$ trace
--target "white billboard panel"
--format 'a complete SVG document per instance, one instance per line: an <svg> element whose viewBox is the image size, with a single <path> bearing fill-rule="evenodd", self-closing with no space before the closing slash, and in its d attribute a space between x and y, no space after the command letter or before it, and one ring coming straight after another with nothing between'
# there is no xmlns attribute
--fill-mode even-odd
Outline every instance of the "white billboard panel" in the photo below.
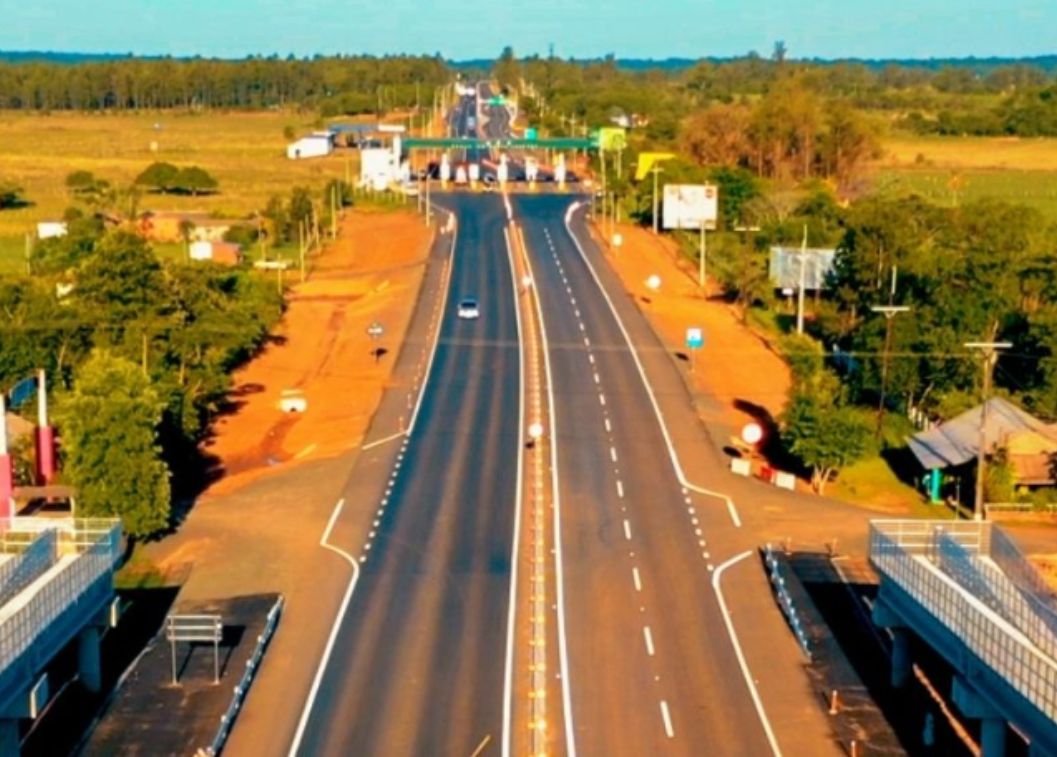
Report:
<svg viewBox="0 0 1057 757"><path fill-rule="evenodd" d="M702 223L707 230L715 229L718 216L718 189L713 185L665 185L663 192L663 220L665 229L701 229Z"/></svg>

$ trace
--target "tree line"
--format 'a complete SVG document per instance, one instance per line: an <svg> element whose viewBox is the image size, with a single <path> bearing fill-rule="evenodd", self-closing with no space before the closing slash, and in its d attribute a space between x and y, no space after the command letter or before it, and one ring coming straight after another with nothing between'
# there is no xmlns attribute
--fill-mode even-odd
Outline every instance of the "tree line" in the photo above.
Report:
<svg viewBox="0 0 1057 757"><path fill-rule="evenodd" d="M311 59L253 57L241 60L153 58L132 58L65 65L56 63L0 63L0 108L31 110L129 110L186 108L218 108L327 107L339 111L347 105L352 113L409 107L431 95L433 87L449 82L450 72L441 58L400 56L382 58L360 57L319 57Z"/></svg>

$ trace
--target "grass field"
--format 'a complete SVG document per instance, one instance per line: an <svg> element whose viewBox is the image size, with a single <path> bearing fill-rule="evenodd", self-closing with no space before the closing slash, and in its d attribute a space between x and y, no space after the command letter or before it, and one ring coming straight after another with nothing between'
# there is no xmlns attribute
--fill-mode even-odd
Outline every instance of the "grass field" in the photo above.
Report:
<svg viewBox="0 0 1057 757"><path fill-rule="evenodd" d="M118 186L127 186L151 161L162 160L179 165L198 164L219 179L220 193L209 197L144 196L139 210L201 209L219 216L238 217L263 207L273 193L287 195L293 185L321 186L331 178L344 178L347 167L353 177L359 172L356 153L340 151L328 157L293 162L285 157L284 127L291 126L299 136L314 129L315 115L290 112L103 114L68 113L40 114L0 111L0 178L23 186L31 207L0 212L0 252L10 252L11 240L17 237L20 252L24 235L34 230L37 221L58 218L70 202L64 186L65 177L74 170L88 170ZM0 271L9 265L0 261Z"/></svg>
<svg viewBox="0 0 1057 757"><path fill-rule="evenodd" d="M921 137L895 136L884 142L885 155L876 165L876 186L881 192L899 194L917 193L939 204L948 205L989 197L1036 207L1052 220L1057 221L1057 139L1029 139L986 137Z"/></svg>

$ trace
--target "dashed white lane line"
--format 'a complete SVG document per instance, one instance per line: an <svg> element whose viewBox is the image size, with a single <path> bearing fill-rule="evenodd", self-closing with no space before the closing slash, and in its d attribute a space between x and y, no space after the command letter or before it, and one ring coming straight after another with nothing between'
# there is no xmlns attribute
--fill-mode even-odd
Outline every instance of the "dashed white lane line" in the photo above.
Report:
<svg viewBox="0 0 1057 757"><path fill-rule="evenodd" d="M624 497L624 488L621 480L618 479L616 482L616 487L619 499Z"/></svg>
<svg viewBox="0 0 1057 757"><path fill-rule="evenodd" d="M649 626L644 626L643 631L646 648L649 656L654 656L655 652L651 631Z"/></svg>
<svg viewBox="0 0 1057 757"><path fill-rule="evenodd" d="M596 372L594 372L593 375L594 380L596 384L600 384L600 375Z"/></svg>
<svg viewBox="0 0 1057 757"><path fill-rule="evenodd" d="M611 432L612 428L611 423L608 417L604 419L604 424L607 432Z"/></svg>
<svg viewBox="0 0 1057 757"><path fill-rule="evenodd" d="M642 592L642 587L641 578L637 567L633 567L632 570L634 584L637 591Z"/></svg>
<svg viewBox="0 0 1057 757"><path fill-rule="evenodd" d="M632 539L630 523L627 519L624 519L623 522L624 531L626 539L630 541Z"/></svg>
<svg viewBox="0 0 1057 757"><path fill-rule="evenodd" d="M610 449L610 456L613 463L617 462L617 452L615 448L616 447L611 446Z"/></svg>
<svg viewBox="0 0 1057 757"><path fill-rule="evenodd" d="M588 357L589 361L592 365L595 364L595 359L593 354L589 354Z"/></svg>
<svg viewBox="0 0 1057 757"><path fill-rule="evenodd" d="M660 705L661 714L666 735L669 739L674 738L674 731L668 706L666 700L661 700Z"/></svg>
<svg viewBox="0 0 1057 757"><path fill-rule="evenodd" d="M599 396L600 404L604 406L606 403L605 397L604 393L600 393Z"/></svg>

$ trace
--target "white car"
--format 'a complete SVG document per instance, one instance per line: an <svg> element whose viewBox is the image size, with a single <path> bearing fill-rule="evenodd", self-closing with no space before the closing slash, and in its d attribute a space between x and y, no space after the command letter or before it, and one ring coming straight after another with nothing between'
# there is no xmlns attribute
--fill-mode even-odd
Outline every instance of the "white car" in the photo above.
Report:
<svg viewBox="0 0 1057 757"><path fill-rule="evenodd" d="M475 319L479 318L480 314L479 306L477 300L473 298L464 298L458 303L457 314L458 318L463 319Z"/></svg>

